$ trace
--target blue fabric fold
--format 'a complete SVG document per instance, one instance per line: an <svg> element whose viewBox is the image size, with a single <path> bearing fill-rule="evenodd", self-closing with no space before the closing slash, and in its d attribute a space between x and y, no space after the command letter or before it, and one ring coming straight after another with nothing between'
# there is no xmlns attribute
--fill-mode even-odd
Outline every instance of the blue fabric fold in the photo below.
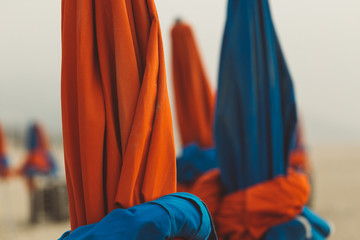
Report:
<svg viewBox="0 0 360 240"><path fill-rule="evenodd" d="M332 232L331 225L327 221L316 214L309 208L308 207L304 207L302 214L310 223L313 227L313 230L317 232L322 236L326 238L326 237L330 236L331 232Z"/></svg>
<svg viewBox="0 0 360 240"><path fill-rule="evenodd" d="M304 209L301 215L291 221L276 226L272 228L267 232L263 238L263 240L286 240L290 239L295 240L323 240L330 236L331 232L331 228L328 222L318 216L314 213L308 208L304 206Z"/></svg>
<svg viewBox="0 0 360 240"><path fill-rule="evenodd" d="M197 178L206 172L210 170L219 167L216 158L216 152L214 148L208 149L201 149L197 144L191 144L184 148L181 156L177 158L177 179L178 183L187 184L193 183Z"/></svg>
<svg viewBox="0 0 360 240"><path fill-rule="evenodd" d="M217 239L211 217L205 204L198 198L192 194L184 193L176 193L164 196L154 201L134 206L128 209L118 209L114 210L104 217L100 222L84 226L79 227L72 232L68 231L59 238L61 240L90 240L101 239L110 240L114 239L141 240L157 240L179 238L193 240L204 239L215 240Z"/></svg>
<svg viewBox="0 0 360 240"><path fill-rule="evenodd" d="M215 139L217 151L217 157L221 171L221 177L227 192L233 192L273 178L286 173L288 157L290 151L297 119L293 84L272 22L268 0L229 0L226 25L223 40L220 64L217 104L215 119Z"/></svg>

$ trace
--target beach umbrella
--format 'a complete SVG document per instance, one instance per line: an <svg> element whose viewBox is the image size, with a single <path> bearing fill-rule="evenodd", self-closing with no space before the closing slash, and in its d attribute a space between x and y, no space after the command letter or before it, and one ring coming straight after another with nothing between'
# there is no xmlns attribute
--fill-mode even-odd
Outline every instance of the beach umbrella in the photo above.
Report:
<svg viewBox="0 0 360 240"><path fill-rule="evenodd" d="M132 1L118 0L102 1L62 0L62 114L65 163L70 209L70 216L72 232L65 233L62 238L83 239L93 238L98 239L110 238L143 239L155 239L159 234L167 238L178 237L197 239L209 235L212 229L211 218L202 202L194 197L173 194L176 190L176 170L175 153L170 106L167 91L163 48L159 22L154 1ZM211 239L217 239L212 230ZM196 236L197 231L202 234Z"/></svg>
<svg viewBox="0 0 360 240"><path fill-rule="evenodd" d="M175 157L172 123L167 91L163 50L160 28L154 1L98 1L94 2L62 0L62 108L65 163L70 204L70 213L72 229L82 225L98 222L107 214L118 207L127 208L144 202L153 200L163 195L176 192Z"/></svg>
<svg viewBox="0 0 360 240"><path fill-rule="evenodd" d="M9 166L7 156L5 139L5 135L3 132L2 126L0 124L0 178L6 178L9 172Z"/></svg>
<svg viewBox="0 0 360 240"><path fill-rule="evenodd" d="M220 64L218 97L216 117L216 142L222 176L227 192L232 192L273 178L286 173L290 151L292 146L297 119L293 85L272 21L267 0L229 0L227 21L223 41Z"/></svg>
<svg viewBox="0 0 360 240"><path fill-rule="evenodd" d="M177 158L177 170L178 190L183 191L202 174L210 169L217 167L213 139L213 124L215 95L210 86L209 82L195 39L191 26L178 19L171 31L172 49L172 65L173 81L177 118L183 149L182 155Z"/></svg>
<svg viewBox="0 0 360 240"><path fill-rule="evenodd" d="M87 239L88 225L95 226L95 239L104 239L101 235L113 239L133 239L123 236L124 231L138 239L156 239L156 234L168 230L174 230L166 238L176 236L192 222L192 213L205 221L206 231L210 234L211 226L210 215L196 207L201 201L177 195L170 195L176 191L176 173L175 150L170 107L166 83L164 54L159 22L154 0L142 1L118 0L100 1L62 0L62 115L65 163L70 209L70 216L72 232L63 236L73 239ZM185 239L204 239L196 236L197 229L185 230L187 235ZM166 207L158 209L159 201L173 206L166 212ZM175 208L177 204L184 210L175 214L171 208ZM111 229L107 226L109 221L119 223ZM170 221L170 226L162 228L164 221ZM196 227L201 228L201 221ZM148 205L152 210L146 211ZM186 207L189 202L192 208Z"/></svg>
<svg viewBox="0 0 360 240"><path fill-rule="evenodd" d="M28 152L25 161L20 169L20 173L26 177L31 178L37 175L56 175L57 167L53 156L50 151L50 146L44 129L39 123L35 123L30 126L28 130L27 141L27 150Z"/></svg>
<svg viewBox="0 0 360 240"><path fill-rule="evenodd" d="M211 88L209 82L195 39L192 29L189 25L179 20L176 22L171 31L172 49L172 73L178 125L183 146L187 146L191 144L195 144L202 148L209 148L213 147L213 121L215 97L214 91Z"/></svg>
<svg viewBox="0 0 360 240"><path fill-rule="evenodd" d="M217 157L220 168L200 177L194 187L194 192L198 191L200 196L207 204L214 215L217 231L221 239L274 239L267 235L275 226L288 230L283 224L287 224L304 213L304 207L308 200L310 192L310 187L307 175L302 171L289 167L290 152L294 149L295 129L297 122L296 108L293 85L271 18L268 0L229 0L228 11L220 61L219 82L215 120L215 138ZM305 239L305 231L301 231L289 238L284 232L275 231L274 235L279 233L282 237L276 239ZM303 221L298 221L294 224L304 230ZM309 223L310 229L316 230L315 224ZM324 238L328 235L321 233L316 236ZM310 220L308 216L301 217Z"/></svg>

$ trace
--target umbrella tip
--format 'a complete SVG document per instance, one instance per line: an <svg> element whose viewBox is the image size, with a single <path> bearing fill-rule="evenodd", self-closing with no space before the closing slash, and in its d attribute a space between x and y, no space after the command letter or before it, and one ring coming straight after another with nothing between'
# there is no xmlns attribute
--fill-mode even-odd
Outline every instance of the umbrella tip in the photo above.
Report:
<svg viewBox="0 0 360 240"><path fill-rule="evenodd" d="M178 24L182 23L182 21L181 17L177 17L175 21L176 24Z"/></svg>

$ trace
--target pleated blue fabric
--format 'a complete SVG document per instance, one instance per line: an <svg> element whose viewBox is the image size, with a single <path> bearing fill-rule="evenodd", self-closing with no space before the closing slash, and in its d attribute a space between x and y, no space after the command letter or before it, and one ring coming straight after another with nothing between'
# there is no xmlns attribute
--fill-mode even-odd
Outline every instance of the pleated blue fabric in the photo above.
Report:
<svg viewBox="0 0 360 240"><path fill-rule="evenodd" d="M227 18L220 61L219 82L216 114L215 119L215 139L217 151L217 156L221 171L222 180L228 193L233 192L273 178L286 173L289 153L292 145L297 117L293 84L275 31L270 12L268 0L229 0Z"/></svg>
<svg viewBox="0 0 360 240"><path fill-rule="evenodd" d="M197 144L191 144L183 149L182 155L179 157L177 157L177 179L178 183L185 184L190 184L194 182L198 177L210 170L219 167L216 158L216 152L215 148L204 149L200 148Z"/></svg>

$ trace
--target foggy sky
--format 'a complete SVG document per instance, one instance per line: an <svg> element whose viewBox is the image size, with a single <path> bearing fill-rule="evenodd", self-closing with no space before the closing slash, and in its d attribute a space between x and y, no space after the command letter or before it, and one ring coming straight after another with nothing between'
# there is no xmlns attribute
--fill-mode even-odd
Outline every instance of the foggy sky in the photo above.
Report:
<svg viewBox="0 0 360 240"><path fill-rule="evenodd" d="M305 0L299 1L271 0L272 13L280 40L291 72L294 80L299 108L305 121L307 137L311 143L360 143L360 113L359 109L360 97L358 93L360 88L360 0ZM53 132L61 132L60 87L61 49L60 26L60 0L0 0L0 123L6 126L24 126L28 121L37 119L44 123ZM213 87L216 87L220 48L226 12L226 1L212 0L156 0L163 36L166 59L169 91L172 99L172 91L170 65L170 29L176 17L180 16L193 26L200 50Z"/></svg>

